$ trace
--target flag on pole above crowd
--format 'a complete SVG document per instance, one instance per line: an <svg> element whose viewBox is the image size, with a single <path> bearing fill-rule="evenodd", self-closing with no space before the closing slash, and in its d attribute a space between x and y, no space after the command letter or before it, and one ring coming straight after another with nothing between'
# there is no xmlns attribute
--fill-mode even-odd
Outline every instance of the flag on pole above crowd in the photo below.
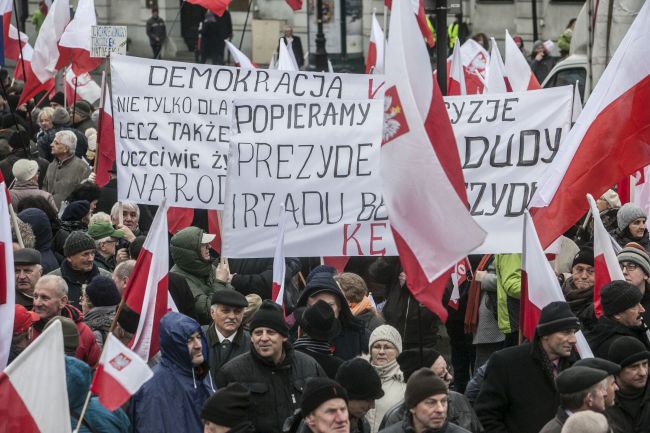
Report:
<svg viewBox="0 0 650 433"><path fill-rule="evenodd" d="M94 0L79 0L74 17L67 27L62 35L59 43L61 56L66 56L72 59L72 70L77 77L96 69L103 62L103 58L91 58L92 27L97 25L95 10Z"/></svg>
<svg viewBox="0 0 650 433"><path fill-rule="evenodd" d="M247 56L236 47L229 40L225 40L226 45L230 53L234 63L236 67L246 68L251 69L256 69L257 65L252 62Z"/></svg>
<svg viewBox="0 0 650 433"><path fill-rule="evenodd" d="M466 95L467 93L464 68L462 62L460 41L458 37L455 42L451 61L450 70L448 75L447 96Z"/></svg>
<svg viewBox="0 0 650 433"><path fill-rule="evenodd" d="M373 11L372 20L372 24L368 49L365 73L384 74L384 62L385 40L384 33L378 21L374 12Z"/></svg>
<svg viewBox="0 0 650 433"><path fill-rule="evenodd" d="M14 320L15 304L15 283L13 249L12 235L10 222L9 199L9 195L7 191L7 186L1 173L0 174L0 221L0 370L5 368L7 364L12 341Z"/></svg>
<svg viewBox="0 0 650 433"><path fill-rule="evenodd" d="M231 0L184 0L189 3L201 6L217 15L217 16L221 17L229 6Z"/></svg>
<svg viewBox="0 0 650 433"><path fill-rule="evenodd" d="M96 159L97 157L96 174L96 184L101 187L105 186L109 182L111 171L116 159L114 127L111 96L110 88L104 78L101 100L99 110L98 135Z"/></svg>
<svg viewBox="0 0 650 433"><path fill-rule="evenodd" d="M279 43L277 67L278 70L287 71L298 71L299 69L293 51L289 49L287 45L281 37Z"/></svg>
<svg viewBox="0 0 650 433"><path fill-rule="evenodd" d="M486 85L486 93L502 93L511 92L512 89L507 78L504 64L497 44L494 38L491 38L491 50L489 62L485 79Z"/></svg>
<svg viewBox="0 0 650 433"><path fill-rule="evenodd" d="M406 0L406 2L410 4L412 8L412 12L415 14L417 23L422 35L426 41L429 46L432 47L435 45L435 37L432 30L429 25L424 8L423 0ZM385 6L390 10L392 10L393 4L393 0L384 0Z"/></svg>
<svg viewBox="0 0 650 433"><path fill-rule="evenodd" d="M541 89L540 84L533 73L527 60L509 33L506 28L505 35L505 73L513 92L518 92L523 91Z"/></svg>

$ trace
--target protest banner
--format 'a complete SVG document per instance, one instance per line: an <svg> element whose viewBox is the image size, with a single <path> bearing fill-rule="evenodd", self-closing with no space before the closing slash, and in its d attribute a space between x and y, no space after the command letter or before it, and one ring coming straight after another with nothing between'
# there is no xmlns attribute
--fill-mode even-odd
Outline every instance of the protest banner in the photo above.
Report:
<svg viewBox="0 0 650 433"><path fill-rule="evenodd" d="M543 174L556 156L561 144L571 125L573 91L571 86L567 86L527 92L445 97L445 103L455 134L464 175L471 214L488 234L485 242L474 253L517 253L522 251L523 216Z"/></svg>
<svg viewBox="0 0 650 433"><path fill-rule="evenodd" d="M117 26L98 25L92 26L91 43L91 52L90 56L93 58L104 58L113 53L118 54L125 55L127 47L127 26Z"/></svg>
<svg viewBox="0 0 650 433"><path fill-rule="evenodd" d="M319 99L325 99L333 103L342 101L359 102L374 98L383 99L383 77L354 74L338 74L249 69L183 63L115 55L111 57L112 93L118 186L118 199L144 204L158 204L164 196L171 206L222 210L224 206L224 194L231 120L230 112L232 100L289 98L308 104ZM308 124L318 122L319 113L311 111L295 122ZM380 125L375 133L380 134Z"/></svg>
<svg viewBox="0 0 650 433"><path fill-rule="evenodd" d="M380 154L384 108L382 99L332 100L320 99L307 102L297 99L265 100L235 100L233 104L233 129L226 184L226 204L223 218L222 237L223 254L228 257L270 257L274 254L280 205L285 205L287 219L284 249L286 256L344 256L396 254L383 201L380 168Z"/></svg>

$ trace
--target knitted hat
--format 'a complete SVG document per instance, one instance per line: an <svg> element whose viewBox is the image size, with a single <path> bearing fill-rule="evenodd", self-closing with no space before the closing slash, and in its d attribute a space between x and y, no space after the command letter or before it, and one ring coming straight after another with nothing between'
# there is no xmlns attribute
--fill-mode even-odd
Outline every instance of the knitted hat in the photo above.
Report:
<svg viewBox="0 0 650 433"><path fill-rule="evenodd" d="M130 309L126 304L123 304L122 308L118 317L117 321L120 326L123 330L132 334L136 333L138 327L140 315L139 314Z"/></svg>
<svg viewBox="0 0 650 433"><path fill-rule="evenodd" d="M63 336L64 350L65 354L74 356L74 354L79 344L79 332L75 323L72 319L61 316L55 316L47 322L44 328L45 329L52 325L56 320L61 322Z"/></svg>
<svg viewBox="0 0 650 433"><path fill-rule="evenodd" d="M615 375L619 373L621 369L619 365L613 362L600 358L586 358L578 360L573 366L574 367L580 366L584 367L588 367L597 369L602 370L608 373L608 375Z"/></svg>
<svg viewBox="0 0 650 433"><path fill-rule="evenodd" d="M321 377L308 378L303 389L302 400L300 408L303 416L306 416L318 408L322 404L329 400L333 399L340 398L348 402L348 396L346 390L337 382L332 379Z"/></svg>
<svg viewBox="0 0 650 433"><path fill-rule="evenodd" d="M407 381L414 372L423 367L430 368L441 355L438 351L428 348L424 348L421 354L419 349L412 349L406 350L398 355L397 361L404 375L404 379Z"/></svg>
<svg viewBox="0 0 650 433"><path fill-rule="evenodd" d="M368 348L371 349L374 344L378 341L387 341L393 344L397 350L399 355L402 351L402 339L398 331L393 327L389 325L385 324L379 326L374 330L370 336L369 340L369 344Z"/></svg>
<svg viewBox="0 0 650 433"><path fill-rule="evenodd" d="M74 105L74 112L82 115L89 118L92 113L93 109L90 103L84 100L79 100L81 101L77 101Z"/></svg>
<svg viewBox="0 0 650 433"><path fill-rule="evenodd" d="M547 305L542 309L539 321L536 330L536 334L541 337L549 335L554 333L571 329L580 330L580 323L569 307L568 303L561 301L555 301Z"/></svg>
<svg viewBox="0 0 650 433"><path fill-rule="evenodd" d="M274 330L286 337L288 337L288 327L284 319L283 313L280 307L274 302L270 300L265 300L252 318L249 327L250 331L253 332L255 328L266 327Z"/></svg>
<svg viewBox="0 0 650 433"><path fill-rule="evenodd" d="M116 285L111 277L100 275L93 278L87 286L85 290L88 298L94 307L108 306L116 306L120 303L121 297Z"/></svg>
<svg viewBox="0 0 650 433"><path fill-rule="evenodd" d="M635 243L628 244L619 252L617 256L619 263L626 262L630 262L634 263L638 265L642 268L646 275L650 276L650 258L644 250L630 245L639 245Z"/></svg>
<svg viewBox="0 0 650 433"><path fill-rule="evenodd" d="M367 361L361 358L355 358L346 361L339 366L335 379L344 386L350 400L376 400L382 398L384 394L380 377L375 368Z"/></svg>
<svg viewBox="0 0 650 433"><path fill-rule="evenodd" d="M572 268L579 264L585 264L594 267L594 250L590 247L583 247L575 256L572 263Z"/></svg>
<svg viewBox="0 0 650 433"><path fill-rule="evenodd" d="M224 427L233 427L248 420L248 414L250 406L250 392L246 387L237 382L232 382L227 386L220 389L205 402L201 414L202 419Z"/></svg>
<svg viewBox="0 0 650 433"><path fill-rule="evenodd" d="M26 265L41 264L41 253L37 250L30 248L22 248L14 251L14 265Z"/></svg>
<svg viewBox="0 0 650 433"><path fill-rule="evenodd" d="M609 376L609 375L606 371L582 366L573 366L561 372L560 372L555 381L557 389L560 394L568 394L577 393L588 389L600 382Z"/></svg>
<svg viewBox="0 0 650 433"><path fill-rule="evenodd" d="M431 396L441 394L448 394L448 388L444 381L437 376L430 368L423 367L412 374L407 383L404 397L408 410L413 408L422 401Z"/></svg>
<svg viewBox="0 0 650 433"><path fill-rule="evenodd" d="M624 231L631 223L637 219L642 218L647 218L647 216L643 209L637 205L633 203L627 203L618 210L617 217L617 221L618 227L620 231Z"/></svg>
<svg viewBox="0 0 650 433"><path fill-rule="evenodd" d="M602 200L606 202L613 208L620 208L621 206L621 202L619 196L616 192L611 189L608 189L600 198L600 200Z"/></svg>
<svg viewBox="0 0 650 433"><path fill-rule="evenodd" d="M611 345L608 352L608 359L613 362L619 364L621 368L624 368L639 361L650 358L650 353L646 348L644 344L636 338L629 336L621 336L615 340Z"/></svg>
<svg viewBox="0 0 650 433"><path fill-rule="evenodd" d="M110 222L105 221L101 221L91 224L88 228L88 235L96 241L102 239L109 237L120 239L124 238L125 234L123 230L116 230Z"/></svg>
<svg viewBox="0 0 650 433"><path fill-rule="evenodd" d="M625 281L616 280L607 284L601 288L601 303L604 315L607 316L612 316L635 306L640 302L643 296L637 287Z"/></svg>
<svg viewBox="0 0 650 433"><path fill-rule="evenodd" d="M35 312L27 310L23 305L17 304L15 306L15 311L13 329L13 334L14 336L22 334L27 332L32 325L34 323L40 320L40 317Z"/></svg>
<svg viewBox="0 0 650 433"><path fill-rule="evenodd" d="M63 93L64 92L58 91L60 92L56 92L52 98L50 98L50 102L53 102L58 104L62 106L65 105L65 97Z"/></svg>
<svg viewBox="0 0 650 433"><path fill-rule="evenodd" d="M310 337L316 340L328 342L340 334L341 328L340 321L335 317L334 312L331 306L323 300L320 300L306 308L301 317L300 321L300 325L303 331Z"/></svg>
<svg viewBox="0 0 650 433"><path fill-rule="evenodd" d="M248 302L245 296L237 291L233 289L221 289L223 290L218 290L212 295L211 302L212 305L217 304L224 305L232 307L240 308L244 308L248 306Z"/></svg>
<svg viewBox="0 0 650 433"><path fill-rule="evenodd" d="M57 107L54 111L52 117L52 123L55 125L66 125L70 123L70 117L68 112L65 108L61 107Z"/></svg>
<svg viewBox="0 0 650 433"><path fill-rule="evenodd" d="M90 211L90 203L86 200L78 200L70 203L66 206L61 217L61 221L79 221L83 219Z"/></svg>
<svg viewBox="0 0 650 433"><path fill-rule="evenodd" d="M91 237L86 233L82 231L73 231L66 239L64 245L64 256L69 257L81 252L88 250L95 250L96 248L95 243Z"/></svg>
<svg viewBox="0 0 650 433"><path fill-rule="evenodd" d="M23 182L27 181L31 179L38 173L39 167L37 162L33 160L24 159L20 159L15 162L12 168L12 173L16 180L17 181Z"/></svg>

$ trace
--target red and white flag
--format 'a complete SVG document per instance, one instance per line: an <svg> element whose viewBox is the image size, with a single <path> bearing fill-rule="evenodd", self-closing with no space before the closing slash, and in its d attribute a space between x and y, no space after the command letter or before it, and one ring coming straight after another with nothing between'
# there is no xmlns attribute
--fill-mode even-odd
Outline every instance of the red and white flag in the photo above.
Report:
<svg viewBox="0 0 650 433"><path fill-rule="evenodd" d="M366 62L366 67L365 74L384 74L384 62L385 40L384 33L378 21L374 12L373 11L372 20L372 24Z"/></svg>
<svg viewBox="0 0 650 433"><path fill-rule="evenodd" d="M96 184L101 187L105 186L110 180L110 171L116 159L114 125L112 111L111 93L106 80L103 80L103 93L100 104L99 112L98 131L97 150L96 157L98 160L96 170Z"/></svg>
<svg viewBox="0 0 650 433"><path fill-rule="evenodd" d="M512 90L505 72L505 67L497 44L494 38L491 38L491 50L490 57L485 79L486 85L485 93L491 94L511 92Z"/></svg>
<svg viewBox="0 0 650 433"><path fill-rule="evenodd" d="M505 37L505 73L512 88L512 92L517 92L540 89L541 87L530 67L523 54L509 33L506 28Z"/></svg>
<svg viewBox="0 0 650 433"><path fill-rule="evenodd" d="M94 80L91 75L87 72L77 76L73 71L71 67L67 67L65 75L65 88L66 100L69 101L69 105L73 105L74 101L84 100L92 104L101 99L101 88Z"/></svg>
<svg viewBox="0 0 650 433"><path fill-rule="evenodd" d="M49 327L14 360L0 375L0 432L39 433L70 433L71 424L68 400L63 340L62 325L58 321Z"/></svg>
<svg viewBox="0 0 650 433"><path fill-rule="evenodd" d="M75 13L74 18L65 29L60 39L59 46L67 48L62 50L61 55L72 57L72 70L76 76L81 76L96 69L103 62L104 58L94 58L90 57L91 51L92 29L97 23L94 0L79 0Z"/></svg>
<svg viewBox="0 0 650 433"><path fill-rule="evenodd" d="M285 276L286 270L285 265L284 246L284 242L286 223L286 212L283 204L280 207L280 214L278 224L278 236L276 242L273 265L272 299L278 304L284 307L284 294Z"/></svg>
<svg viewBox="0 0 650 433"><path fill-rule="evenodd" d="M297 11L302 9L303 4L302 0L286 0L287 3L293 11Z"/></svg>
<svg viewBox="0 0 650 433"><path fill-rule="evenodd" d="M387 53L386 76L388 87L385 102L384 142L382 146L382 170L387 211L402 265L407 276L407 284L415 298L444 321L448 314L441 300L451 271L455 264L483 242L486 234L470 215L465 205L465 189L455 140L440 91L433 80L427 50L415 25L415 18L408 2L398 1L392 13ZM444 201L439 200L440 196L446 197Z"/></svg>
<svg viewBox="0 0 650 433"><path fill-rule="evenodd" d="M153 376L153 372L146 363L135 353L121 343L113 334L109 332L100 358L95 375L89 389L99 397L100 403L110 411L115 411L125 403L139 390L141 386Z"/></svg>
<svg viewBox="0 0 650 433"><path fill-rule="evenodd" d="M638 205L648 214L650 214L650 166L647 166L633 174L635 184L633 198L634 203Z"/></svg>
<svg viewBox="0 0 650 433"><path fill-rule="evenodd" d="M524 336L532 342L534 338L536 328L543 308L552 302L558 301L566 302L557 278L541 246L530 214L526 210L524 218L523 243L521 287L521 324ZM582 358L594 357L582 332L578 331L576 335L577 342L576 347Z"/></svg>
<svg viewBox="0 0 650 433"><path fill-rule="evenodd" d="M454 268L451 274L451 279L453 287L448 306L457 310L459 307L460 291L460 287L468 278L468 271L471 276L472 274L471 266L467 257L457 263Z"/></svg>
<svg viewBox="0 0 650 433"><path fill-rule="evenodd" d="M467 91L465 81L465 71L462 63L461 52L461 46L457 37L454 47L451 61L450 70L448 75L447 96L467 95Z"/></svg>
<svg viewBox="0 0 650 433"><path fill-rule="evenodd" d="M149 232L137 260L133 271L123 295L126 305L132 310L140 315L137 331L129 345L143 360L147 361L159 351L159 330L160 320L169 310L172 303L168 290L169 253L167 222L167 211L168 207L164 199L156 213Z"/></svg>
<svg viewBox="0 0 650 433"><path fill-rule="evenodd" d="M25 81L25 74L28 69L31 69L31 61L34 51L32 46L27 42L22 48L22 53L23 57L22 60L18 60L14 70L13 79L21 81ZM25 67L23 68L23 63Z"/></svg>
<svg viewBox="0 0 650 433"><path fill-rule="evenodd" d="M225 40L226 45L230 53L234 63L236 67L246 68L251 69L256 69L257 65L252 62L249 58L229 41Z"/></svg>
<svg viewBox="0 0 650 433"><path fill-rule="evenodd" d="M13 24L8 24L7 40L5 39L4 47L5 51L5 58L17 61L19 60L21 48L23 49L28 44L29 40L28 35L22 32L19 32ZM11 17L11 12L6 16Z"/></svg>
<svg viewBox="0 0 650 433"><path fill-rule="evenodd" d="M211 11L216 15L220 17L222 16L229 5L231 0L185 0L189 3L198 5L203 7Z"/></svg>
<svg viewBox="0 0 650 433"><path fill-rule="evenodd" d="M427 18L425 13L423 0L406 0L410 3L412 10L416 17L417 23L422 35L426 41L429 46L432 47L435 45L435 39L432 31L428 24ZM392 0L384 0L385 5L390 11L392 8Z"/></svg>
<svg viewBox="0 0 650 433"><path fill-rule="evenodd" d="M208 228L208 233L216 235L210 244L213 250L219 253L221 252L221 219L219 211L213 210L207 210Z"/></svg>
<svg viewBox="0 0 650 433"><path fill-rule="evenodd" d="M597 317L602 316L602 308L600 296L600 291L603 286L612 281L617 280L624 280L624 276L619 263L612 243L613 241L603 224L595 201L591 195L587 193L587 200L591 209L593 219L594 241L594 265L595 273L594 296L594 309Z"/></svg>
<svg viewBox="0 0 650 433"><path fill-rule="evenodd" d="M588 193L598 197L619 180L650 164L650 107L646 101L650 100L650 62L638 60L650 58L650 2L645 2L586 103L576 123L564 140L560 149L531 202L531 207L540 208L533 214L537 225L542 245L547 245L571 227L588 209L583 196Z"/></svg>
<svg viewBox="0 0 650 433"><path fill-rule="evenodd" d="M7 192L7 186L0 172L0 369L4 369L7 365L13 334L14 317L15 307L15 283L13 249L13 245L11 231L9 207L9 196Z"/></svg>

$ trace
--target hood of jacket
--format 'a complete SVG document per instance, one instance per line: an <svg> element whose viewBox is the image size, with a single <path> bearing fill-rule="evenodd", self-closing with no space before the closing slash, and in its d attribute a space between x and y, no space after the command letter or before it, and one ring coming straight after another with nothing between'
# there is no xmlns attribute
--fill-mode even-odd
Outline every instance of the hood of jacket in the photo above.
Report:
<svg viewBox="0 0 650 433"><path fill-rule="evenodd" d="M364 326L361 320L353 316L352 312L346 299L342 291L340 290L335 290L331 288L315 287L308 288L310 289L305 288L301 293L297 303L295 307L306 307L308 303L308 298L318 293L330 293L338 298L340 307L339 320L344 328L360 329Z"/></svg>
<svg viewBox="0 0 650 433"><path fill-rule="evenodd" d="M176 233L171 239L170 244L170 251L173 261L179 268L188 273L204 278L209 277L212 271L212 263L204 260L200 254L201 240L204 233L202 229L195 227L188 227Z"/></svg>
<svg viewBox="0 0 650 433"><path fill-rule="evenodd" d="M195 320L180 313L173 312L169 312L161 319L160 326L160 338L161 364L171 368L181 374L192 377L194 367L191 360L187 344L189 337L196 332L200 333L202 340L202 349L204 360L202 367L203 372L202 377L208 372L208 343L199 323Z"/></svg>
<svg viewBox="0 0 650 433"><path fill-rule="evenodd" d="M66 380L69 404L70 408L78 413L80 412L84 404L86 396L90 386L91 380L91 372L90 368L86 363L71 356L65 356L66 376Z"/></svg>
<svg viewBox="0 0 650 433"><path fill-rule="evenodd" d="M35 208L28 208L20 212L18 216L21 220L31 226L36 239L36 249L40 251L51 250L53 236L52 229L49 219L46 214L42 210Z"/></svg>

